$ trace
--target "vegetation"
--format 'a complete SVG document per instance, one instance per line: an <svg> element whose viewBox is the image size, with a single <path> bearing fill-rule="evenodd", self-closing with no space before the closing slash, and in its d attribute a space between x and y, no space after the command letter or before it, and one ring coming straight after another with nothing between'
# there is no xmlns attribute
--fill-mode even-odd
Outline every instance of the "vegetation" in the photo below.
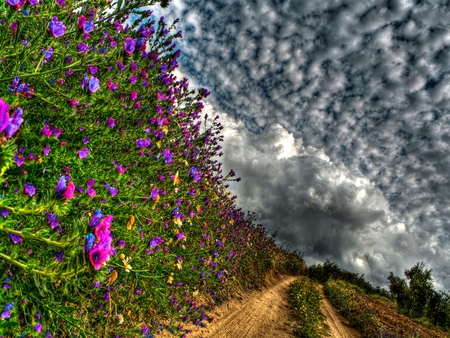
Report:
<svg viewBox="0 0 450 338"><path fill-rule="evenodd" d="M175 43L183 34L153 15L149 7L160 1L149 1L8 0L0 5L0 188L0 282L0 337L149 337L163 329L185 336L185 323L199 325L211 319L205 313L205 298L220 302L228 296L235 286L257 287L268 273L275 270L296 273L306 269L300 254L277 246L262 226L254 224L254 218L236 207L236 198L227 191L227 181L236 180L234 170L222 176L221 163L215 159L221 155L222 128L218 117L211 118L202 113L202 100L210 94L207 89L191 90L187 78L179 79L174 75L180 53Z"/></svg>
<svg viewBox="0 0 450 338"><path fill-rule="evenodd" d="M318 288L317 284L313 283L309 278L302 276L292 283L290 287L290 302L294 308L295 314L298 321L295 328L295 336L303 338L317 338L322 337L325 332L324 329L324 317L320 312L320 301L322 297Z"/></svg>
<svg viewBox="0 0 450 338"><path fill-rule="evenodd" d="M445 331L450 332L450 296L448 293L434 290L432 275L432 269L426 270L423 261L404 271L406 280L392 274L392 271L388 277L388 284L390 292L397 302L399 312L417 320L428 327L439 329Z"/></svg>

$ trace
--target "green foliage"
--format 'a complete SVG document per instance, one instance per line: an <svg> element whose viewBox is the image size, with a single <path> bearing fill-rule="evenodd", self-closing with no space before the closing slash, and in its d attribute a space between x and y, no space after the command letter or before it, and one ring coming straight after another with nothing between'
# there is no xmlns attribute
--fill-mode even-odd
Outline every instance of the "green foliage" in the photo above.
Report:
<svg viewBox="0 0 450 338"><path fill-rule="evenodd" d="M320 308L321 294L316 284L312 282L306 277L300 277L291 284L290 289L290 301L294 308L296 317L298 321L295 328L295 336L303 338L318 338L323 336L325 332L324 316L320 312Z"/></svg>
<svg viewBox="0 0 450 338"><path fill-rule="evenodd" d="M425 326L439 329L450 332L450 298L447 293L435 291L432 284L432 269L426 270L424 262L420 262L410 269L405 270L406 279L403 279L390 273L388 277L388 284L390 292L397 302L399 312L416 319Z"/></svg>
<svg viewBox="0 0 450 338"><path fill-rule="evenodd" d="M326 283L330 279L336 279L345 281L349 283L362 289L365 293L373 295L379 295L390 299L391 295L385 290L379 287L380 286L375 287L365 280L364 275L353 273L347 270L340 268L336 262L331 262L328 260L322 264L313 265L308 268L308 276L322 284Z"/></svg>

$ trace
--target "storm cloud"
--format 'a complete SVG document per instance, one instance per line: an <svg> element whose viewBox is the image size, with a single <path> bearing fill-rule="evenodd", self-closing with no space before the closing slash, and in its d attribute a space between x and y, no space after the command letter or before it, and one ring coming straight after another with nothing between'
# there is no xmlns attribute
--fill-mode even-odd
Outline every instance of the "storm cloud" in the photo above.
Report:
<svg viewBox="0 0 450 338"><path fill-rule="evenodd" d="M449 113L450 93L450 9L446 1L404 0L332 0L320 1L298 0L285 1L269 0L245 1L221 0L174 0L168 10L158 12L170 18L179 17L183 32L181 70L190 78L211 91L210 104L225 120L224 166L235 170L243 181L230 187L238 196L239 206L257 213L258 221L272 231L279 230L279 237L304 251L308 263L330 259L353 271L363 272L374 282L383 285L390 270L401 275L403 270L422 260L431 268L439 288L450 289L450 233L450 184L449 169L450 117Z"/></svg>

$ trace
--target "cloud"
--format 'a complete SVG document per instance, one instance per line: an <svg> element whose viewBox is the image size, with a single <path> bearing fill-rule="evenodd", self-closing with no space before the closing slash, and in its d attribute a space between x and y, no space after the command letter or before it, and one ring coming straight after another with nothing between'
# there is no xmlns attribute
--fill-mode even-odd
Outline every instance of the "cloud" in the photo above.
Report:
<svg viewBox="0 0 450 338"><path fill-rule="evenodd" d="M450 162L449 74L450 30L447 25L448 11L443 2L420 2L405 0L292 0L281 3L274 0L237 1L233 0L173 0L167 16L181 18L180 26L183 30L181 66L191 79L212 90L211 104L239 125L239 133L232 138L238 140L244 132L247 138L226 147L224 164L238 168L244 182L238 196L247 209L258 212L261 223L270 228L280 227L280 237L302 247L318 260L329 258L360 268L370 267L371 274L381 281L382 267L400 272L422 259L433 269L438 285L450 290L450 270L445 258L450 254L450 180L448 173ZM300 220L316 226L299 227ZM265 179L271 191L259 186ZM403 224L403 232L399 232L397 224Z"/></svg>

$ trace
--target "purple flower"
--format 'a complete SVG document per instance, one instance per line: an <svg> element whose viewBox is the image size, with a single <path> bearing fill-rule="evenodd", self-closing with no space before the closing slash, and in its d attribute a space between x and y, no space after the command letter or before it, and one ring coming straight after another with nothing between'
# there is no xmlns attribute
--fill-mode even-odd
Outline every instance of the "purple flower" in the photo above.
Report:
<svg viewBox="0 0 450 338"><path fill-rule="evenodd" d="M135 42L133 38L127 37L124 41L124 49L127 54L130 54L134 52L135 48Z"/></svg>
<svg viewBox="0 0 450 338"><path fill-rule="evenodd" d="M201 180L202 174L199 172L197 167L193 166L192 166L188 172L191 176L193 178L194 182L199 182Z"/></svg>
<svg viewBox="0 0 450 338"><path fill-rule="evenodd" d="M1 98L0 99L0 132L2 131L8 126L9 122L9 116L8 111L10 108L8 104Z"/></svg>
<svg viewBox="0 0 450 338"><path fill-rule="evenodd" d="M106 126L110 128L114 128L115 122L115 120L112 117L108 118L108 119L106 123Z"/></svg>
<svg viewBox="0 0 450 338"><path fill-rule="evenodd" d="M61 22L60 22L56 16L53 16L51 20L49 25L49 29L56 38L63 36L66 30L66 29L65 25Z"/></svg>
<svg viewBox="0 0 450 338"><path fill-rule="evenodd" d="M5 305L4 309L7 310L12 310L14 306L14 302L12 302L8 303L7 305Z"/></svg>
<svg viewBox="0 0 450 338"><path fill-rule="evenodd" d="M26 159L22 156L18 156L18 155L17 153L14 157L14 159L16 162L17 166L19 166L19 167L24 164L25 160Z"/></svg>
<svg viewBox="0 0 450 338"><path fill-rule="evenodd" d="M156 237L151 239L150 242L150 248L154 248L156 247L164 242L160 236L158 236Z"/></svg>
<svg viewBox="0 0 450 338"><path fill-rule="evenodd" d="M24 194L29 195L30 197L34 196L36 191L34 186L30 185L27 181L24 185Z"/></svg>
<svg viewBox="0 0 450 338"><path fill-rule="evenodd" d="M42 130L41 129L42 134L48 137L48 138L52 136L52 132L50 127L48 123L46 123Z"/></svg>
<svg viewBox="0 0 450 338"><path fill-rule="evenodd" d="M166 149L162 152L162 155L166 164L170 163L172 162L173 154L171 154L169 149L168 148Z"/></svg>
<svg viewBox="0 0 450 338"><path fill-rule="evenodd" d="M58 128L54 126L51 129L54 137L58 138L61 134L62 134L63 130Z"/></svg>
<svg viewBox="0 0 450 338"><path fill-rule="evenodd" d="M17 244L22 242L22 238L17 234L8 233L8 237L11 239L14 244Z"/></svg>
<svg viewBox="0 0 450 338"><path fill-rule="evenodd" d="M118 239L118 244L119 248L123 248L125 246L126 242L122 239L120 239L119 241Z"/></svg>
<svg viewBox="0 0 450 338"><path fill-rule="evenodd" d="M84 33L89 33L93 31L94 29L94 23L92 21L88 21L83 25L83 29L82 27Z"/></svg>
<svg viewBox="0 0 450 338"><path fill-rule="evenodd" d="M83 139L83 144L88 144L90 140L90 138L91 137L87 136Z"/></svg>
<svg viewBox="0 0 450 338"><path fill-rule="evenodd" d="M96 66L93 66L89 67L89 72L92 74L96 74L98 71L98 67Z"/></svg>
<svg viewBox="0 0 450 338"><path fill-rule="evenodd" d="M60 251L55 254L55 258L56 262L61 263L63 261L64 251L62 250Z"/></svg>
<svg viewBox="0 0 450 338"><path fill-rule="evenodd" d="M90 197L92 197L96 196L96 191L92 188L88 188L86 193L88 193L86 194Z"/></svg>
<svg viewBox="0 0 450 338"><path fill-rule="evenodd" d="M45 156L48 156L51 149L50 150L50 146L46 146L43 150L44 151L42 151Z"/></svg>
<svg viewBox="0 0 450 338"><path fill-rule="evenodd" d="M82 149L78 152L78 155L81 160L82 159L86 158L89 153L89 149L88 148L84 148Z"/></svg>
<svg viewBox="0 0 450 338"><path fill-rule="evenodd" d="M88 88L91 93L94 93L100 88L99 79L93 76L92 75L89 81L89 85Z"/></svg>
<svg viewBox="0 0 450 338"><path fill-rule="evenodd" d="M5 208L6 209L4 209L0 212L0 216L2 216L6 219L7 218L9 214L9 210Z"/></svg>
<svg viewBox="0 0 450 338"><path fill-rule="evenodd" d="M62 192L66 187L67 180L65 176L61 176L59 180L58 181L56 188L55 187L55 192L58 194Z"/></svg>
<svg viewBox="0 0 450 338"><path fill-rule="evenodd" d="M34 327L37 332L41 332L43 326L41 325L43 324L37 323Z"/></svg>
<svg viewBox="0 0 450 338"><path fill-rule="evenodd" d="M111 187L109 188L109 192L111 196L112 197L113 197L117 195L118 191L115 187Z"/></svg>
<svg viewBox="0 0 450 338"><path fill-rule="evenodd" d="M1 314L1 318L3 319L7 319L11 317L11 315L10 311L6 310L2 310L4 311Z"/></svg>
<svg viewBox="0 0 450 338"><path fill-rule="evenodd" d="M180 232L179 234L176 234L176 238L178 241L182 240L186 240L186 238L184 232Z"/></svg>
<svg viewBox="0 0 450 338"><path fill-rule="evenodd" d="M93 227L94 227L98 226L100 221L104 216L101 211L100 209L97 209L92 217L89 225Z"/></svg>
<svg viewBox="0 0 450 338"><path fill-rule="evenodd" d="M80 52L85 52L88 50L88 46L85 43L81 42L77 45L77 51Z"/></svg>
<svg viewBox="0 0 450 338"><path fill-rule="evenodd" d="M99 270L103 264L105 262L109 260L109 254L110 246L107 241L103 242L99 242L89 253L89 258L91 263L95 270Z"/></svg>
<svg viewBox="0 0 450 338"><path fill-rule="evenodd" d="M4 132L8 139L12 137L12 136L19 128L23 121L24 121L22 117L23 113L23 110L19 107L18 107L9 120L9 124L8 125L4 130Z"/></svg>

